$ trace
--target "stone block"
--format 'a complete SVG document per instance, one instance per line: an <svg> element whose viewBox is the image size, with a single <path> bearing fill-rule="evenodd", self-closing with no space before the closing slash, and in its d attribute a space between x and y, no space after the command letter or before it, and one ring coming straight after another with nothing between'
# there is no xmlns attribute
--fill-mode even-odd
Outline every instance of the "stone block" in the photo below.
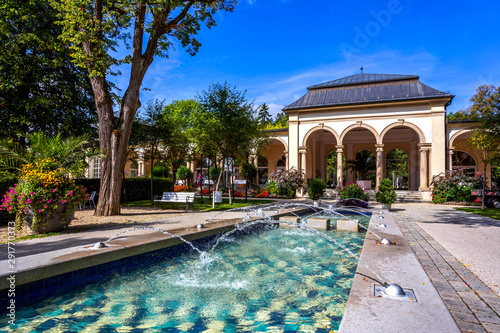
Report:
<svg viewBox="0 0 500 333"><path fill-rule="evenodd" d="M359 227L357 222L359 222L358 220L340 219L338 220L337 221L337 230L350 231L355 232L359 232Z"/></svg>
<svg viewBox="0 0 500 333"><path fill-rule="evenodd" d="M283 216L279 218L279 221L288 222L295 224L296 225L291 225L287 223L280 223L279 226L283 228L293 228L297 227L297 224L300 223L300 218L296 216Z"/></svg>
<svg viewBox="0 0 500 333"><path fill-rule="evenodd" d="M324 230L330 230L330 219L328 218L309 218L307 221L308 226L315 229Z"/></svg>

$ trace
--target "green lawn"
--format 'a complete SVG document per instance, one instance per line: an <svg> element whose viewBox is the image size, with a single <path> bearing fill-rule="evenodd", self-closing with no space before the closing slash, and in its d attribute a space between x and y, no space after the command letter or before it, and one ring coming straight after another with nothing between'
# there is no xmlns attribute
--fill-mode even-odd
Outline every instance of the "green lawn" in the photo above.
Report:
<svg viewBox="0 0 500 333"><path fill-rule="evenodd" d="M483 210L479 207L456 207L455 209L472 213L483 216L488 217L495 219L500 220L500 209L490 208L486 208Z"/></svg>
<svg viewBox="0 0 500 333"><path fill-rule="evenodd" d="M261 200L249 199L246 203L244 198L238 198L234 200L232 205L229 205L229 199L224 198L222 203L216 203L214 209L212 209L212 203L210 198L204 196L203 203L201 203L201 198L195 196L194 204L190 204L190 209L198 211L219 211L255 205L266 204L271 203L276 201L272 200ZM153 207L150 200L142 200L140 201L135 201L122 204L122 206L127 207ZM156 207L160 208L184 210L185 208L185 204L177 203L165 203L161 204L157 204Z"/></svg>

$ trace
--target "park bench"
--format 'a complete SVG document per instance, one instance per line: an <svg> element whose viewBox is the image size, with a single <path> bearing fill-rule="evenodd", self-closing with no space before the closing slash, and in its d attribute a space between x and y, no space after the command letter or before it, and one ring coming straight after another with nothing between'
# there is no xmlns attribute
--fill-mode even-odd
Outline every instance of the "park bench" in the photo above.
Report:
<svg viewBox="0 0 500 333"><path fill-rule="evenodd" d="M162 192L164 193L160 196L158 195L154 196L154 206L156 209L156 203L185 203L186 205L186 211L188 210L189 206L189 204L194 202L195 192Z"/></svg>

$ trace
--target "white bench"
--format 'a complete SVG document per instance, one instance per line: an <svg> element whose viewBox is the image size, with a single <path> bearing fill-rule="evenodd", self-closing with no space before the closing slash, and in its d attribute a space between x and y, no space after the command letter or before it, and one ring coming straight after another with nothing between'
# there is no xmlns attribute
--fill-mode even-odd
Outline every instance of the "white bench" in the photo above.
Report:
<svg viewBox="0 0 500 333"><path fill-rule="evenodd" d="M194 202L195 192L165 192L160 196L154 196L154 206L156 209L156 203L163 203L167 202L172 203L185 203L186 205L186 211L187 211L189 207L189 203L193 203Z"/></svg>

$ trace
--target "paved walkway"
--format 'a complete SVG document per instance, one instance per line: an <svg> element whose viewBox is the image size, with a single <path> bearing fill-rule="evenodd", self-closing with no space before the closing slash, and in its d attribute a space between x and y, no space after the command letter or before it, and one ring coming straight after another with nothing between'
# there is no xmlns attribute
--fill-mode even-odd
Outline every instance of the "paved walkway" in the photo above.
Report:
<svg viewBox="0 0 500 333"><path fill-rule="evenodd" d="M455 210L451 207L426 204L395 204L392 213L429 277L454 318L462 332L500 332L500 297L482 281L477 276L484 276L483 280L499 281L500 276L496 275L499 267L500 249L499 235L500 231L500 221L490 219ZM476 248L487 250L488 256L481 258L482 263L475 265L476 275L466 266L461 262L468 262ZM480 244L463 241L464 234L470 239L483 240ZM496 263L492 270L489 264L492 260Z"/></svg>

